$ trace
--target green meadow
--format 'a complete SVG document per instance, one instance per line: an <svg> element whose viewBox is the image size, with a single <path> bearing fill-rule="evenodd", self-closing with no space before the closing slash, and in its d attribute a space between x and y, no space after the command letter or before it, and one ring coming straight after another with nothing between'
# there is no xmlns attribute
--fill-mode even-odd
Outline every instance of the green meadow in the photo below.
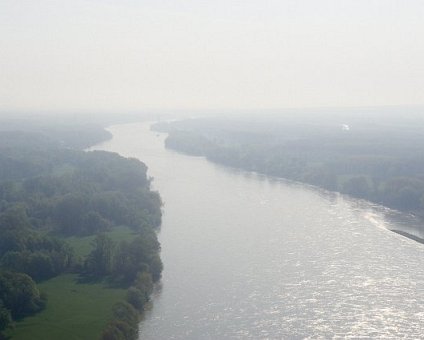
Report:
<svg viewBox="0 0 424 340"><path fill-rule="evenodd" d="M103 282L91 283L80 282L78 274L65 274L37 284L40 291L46 293L48 297L47 307L39 313L16 322L15 327L7 332L7 336L17 340L44 340L49 339L72 340L89 340L98 339L105 326L111 317L112 306L117 302L126 299L126 289L113 288ZM73 247L77 256L84 257L90 252L94 236L80 237L73 236L65 239ZM129 228L125 227L117 227L106 234L115 241L130 240L137 234Z"/></svg>
<svg viewBox="0 0 424 340"><path fill-rule="evenodd" d="M96 236L92 235L90 236L81 237L79 236L73 236L65 238L66 242L74 249L75 255L79 256L79 257L83 258L89 254L92 248L92 243ZM117 243L124 241L129 241L137 236L137 232L136 232L129 228L125 226L118 226L120 227L115 227L111 230L105 233L108 236Z"/></svg>
<svg viewBox="0 0 424 340"><path fill-rule="evenodd" d="M48 295L48 304L46 309L36 315L29 317L17 322L14 330L8 332L8 335L17 340L40 340L53 339L68 340L85 339L89 340L98 339L104 327L111 317L111 310L113 305L119 301L125 299L126 289L110 288L101 283L78 283L78 275L72 274L66 274L54 278L38 285L40 291L45 291Z"/></svg>

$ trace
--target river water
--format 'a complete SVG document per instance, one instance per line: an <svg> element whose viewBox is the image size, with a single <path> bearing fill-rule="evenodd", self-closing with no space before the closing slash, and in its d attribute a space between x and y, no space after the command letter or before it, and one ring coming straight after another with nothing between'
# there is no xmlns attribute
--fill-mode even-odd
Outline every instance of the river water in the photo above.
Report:
<svg viewBox="0 0 424 340"><path fill-rule="evenodd" d="M154 294L153 305L140 326L140 338L146 339L287 339L352 337L357 338L422 338L424 326L424 246L387 230L392 229L409 230L419 223L413 218L361 201L352 200L335 193L330 193L307 186L214 165L203 158L184 155L164 149L165 135L151 132L147 123L112 126L113 139L95 147L140 159L148 165L154 188L159 191L164 202L163 222L159 236L162 247L164 270L161 285Z"/></svg>

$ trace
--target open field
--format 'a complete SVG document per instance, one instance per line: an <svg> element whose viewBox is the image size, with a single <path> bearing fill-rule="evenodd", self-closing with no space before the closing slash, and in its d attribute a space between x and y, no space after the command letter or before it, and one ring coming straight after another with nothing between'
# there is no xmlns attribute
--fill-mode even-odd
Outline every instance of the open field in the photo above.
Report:
<svg viewBox="0 0 424 340"><path fill-rule="evenodd" d="M78 283L78 276L74 274L66 274L54 278L38 285L40 290L48 293L48 305L46 309L35 315L16 323L16 327L13 331L9 331L7 335L12 336L12 339L21 340L25 340L29 339L36 340L58 339L67 340L87 339L88 340L97 339L111 315L111 311L113 304L121 300L125 299L126 289L108 288L104 285L100 283L91 284L83 283Z"/></svg>
<svg viewBox="0 0 424 340"><path fill-rule="evenodd" d="M25 339L40 340L55 339L68 340L85 339L89 340L98 338L111 315L112 306L117 302L126 298L126 289L112 288L103 283L78 283L79 276L75 274L64 274L38 284L39 290L48 294L48 301L46 309L39 313L16 323L16 329L8 331L7 335L16 340ZM70 237L65 239L74 249L76 255L82 258L88 254L92 247L91 243L96 236L89 236L85 237ZM124 240L131 240L136 234L128 227L119 227L105 233L116 242Z"/></svg>
<svg viewBox="0 0 424 340"><path fill-rule="evenodd" d="M82 237L78 236L73 236L65 238L66 242L74 249L76 255L83 258L89 254L92 248L92 241L96 238L95 234L94 235ZM117 243L125 240L128 241L132 240L133 238L137 236L136 232L129 228L124 226L115 227L111 230L105 233L108 236Z"/></svg>

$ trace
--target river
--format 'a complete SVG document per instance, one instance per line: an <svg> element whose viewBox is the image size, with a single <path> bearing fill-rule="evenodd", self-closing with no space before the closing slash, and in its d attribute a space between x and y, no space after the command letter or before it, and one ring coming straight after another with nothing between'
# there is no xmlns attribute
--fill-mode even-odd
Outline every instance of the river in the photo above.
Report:
<svg viewBox="0 0 424 340"><path fill-rule="evenodd" d="M153 308L149 310L140 326L140 337L145 339L289 339L347 337L360 338L421 338L424 327L424 246L386 229L406 230L417 221L410 217L367 203L299 184L215 165L203 158L184 155L164 149L165 135L151 132L146 122L112 126L113 139L95 147L141 159L149 168L149 175L154 178L153 187L160 192L164 203L163 223L159 235L164 265L163 278L153 297Z"/></svg>

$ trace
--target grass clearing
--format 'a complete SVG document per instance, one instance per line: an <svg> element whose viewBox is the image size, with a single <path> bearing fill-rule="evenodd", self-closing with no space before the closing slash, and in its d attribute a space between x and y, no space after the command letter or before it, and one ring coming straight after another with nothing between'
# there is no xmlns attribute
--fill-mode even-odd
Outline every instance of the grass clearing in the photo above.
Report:
<svg viewBox="0 0 424 340"><path fill-rule="evenodd" d="M92 248L92 241L96 238L95 234L90 236L86 236L82 237L77 236L73 236L65 238L66 242L74 249L76 255L82 258L88 255ZM111 230L105 233L107 235L113 240L118 243L124 240L130 241L137 236L137 232L136 232L128 227L124 226L118 226L120 227L115 227Z"/></svg>
<svg viewBox="0 0 424 340"><path fill-rule="evenodd" d="M47 340L51 339L70 340L89 340L98 339L106 324L110 320L112 307L117 302L126 299L126 289L112 288L103 283L79 283L77 274L64 274L36 285L40 291L47 293L48 301L46 309L41 312L17 322L15 329L7 331L7 336L14 340ZM96 236L77 237L73 236L65 239L75 251L76 255L82 258L88 255L92 248L92 242ZM133 239L138 233L124 226L114 228L106 234L116 242Z"/></svg>
<svg viewBox="0 0 424 340"><path fill-rule="evenodd" d="M126 293L126 289L114 288L110 288L101 283L78 283L78 275L74 274L65 274L49 280L38 285L40 291L45 291L48 295L48 304L46 309L35 315L24 319L16 323L16 328L8 332L8 336L15 340L46 340L50 339L73 340L89 340L98 339L104 327L110 318L112 307L116 302L125 299Z"/></svg>

